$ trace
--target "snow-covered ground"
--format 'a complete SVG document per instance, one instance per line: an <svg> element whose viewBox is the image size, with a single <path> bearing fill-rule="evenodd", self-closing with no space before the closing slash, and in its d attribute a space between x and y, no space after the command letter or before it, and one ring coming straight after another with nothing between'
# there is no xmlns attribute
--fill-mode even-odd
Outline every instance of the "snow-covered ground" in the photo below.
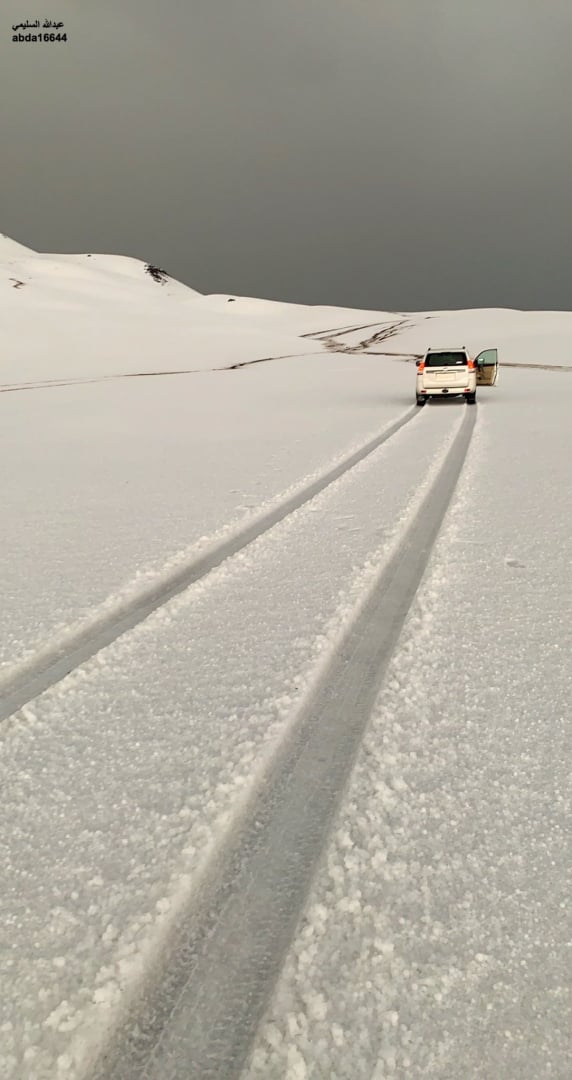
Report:
<svg viewBox="0 0 572 1080"><path fill-rule="evenodd" d="M240 297L208 297L118 255L40 255L0 236L1 441L3 558L0 563L0 682L55 639L199 552L323 474L406 412L413 402L414 356L433 344L500 348L499 385L479 394L477 425L463 476L371 723L330 847L246 1074L252 1078L389 1077L570 1078L570 783L565 759L570 732L569 433L567 397L572 354L572 313L493 310L410 314L307 307ZM75 1080L157 951L250 787L285 734L302 698L439 467L467 406L449 402L429 405L384 444L304 505L7 720L1 728L0 989L0 1073L9 1080Z"/></svg>

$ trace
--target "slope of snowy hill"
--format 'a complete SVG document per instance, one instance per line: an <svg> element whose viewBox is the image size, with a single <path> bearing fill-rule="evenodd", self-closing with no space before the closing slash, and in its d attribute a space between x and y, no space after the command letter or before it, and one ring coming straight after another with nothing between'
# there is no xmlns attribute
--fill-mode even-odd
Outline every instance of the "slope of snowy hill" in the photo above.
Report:
<svg viewBox="0 0 572 1080"><path fill-rule="evenodd" d="M204 295L172 278L160 268L126 256L93 253L57 255L36 252L0 234L0 325L1 385L7 387L29 382L76 379L168 371L212 370L278 357L332 352L392 356L410 361L430 346L464 344L472 351L498 346L502 364L566 367L572 366L572 314L568 312L534 312L505 309L469 309L464 311L390 312L306 305L229 295Z"/></svg>
<svg viewBox="0 0 572 1080"><path fill-rule="evenodd" d="M166 275L161 269L125 256L89 254L77 255L39 254L1 235L0 240L0 330L1 384L5 386L40 381L147 373L165 369L206 369L223 365L265 357L270 353L307 352L306 344L298 339L295 329L278 334L259 326L257 319L245 323L233 317L231 310L213 311L201 304L201 294Z"/></svg>
<svg viewBox="0 0 572 1080"><path fill-rule="evenodd" d="M187 301L199 295L196 291L173 279L158 267L127 256L99 254L49 254L36 252L0 233L0 282L4 287L10 285L13 289L26 291L25 298L32 305L48 300L55 302L59 300L62 306L79 306L82 300L89 303L108 300L125 303L169 297L175 297L180 301ZM163 286L160 290L149 288L154 282ZM3 305L9 304L9 300L4 296Z"/></svg>

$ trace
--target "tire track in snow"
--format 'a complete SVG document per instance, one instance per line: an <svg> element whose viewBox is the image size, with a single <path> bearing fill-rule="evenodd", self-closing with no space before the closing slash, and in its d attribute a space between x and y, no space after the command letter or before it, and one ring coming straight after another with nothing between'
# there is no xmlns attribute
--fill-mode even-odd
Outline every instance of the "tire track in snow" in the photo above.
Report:
<svg viewBox="0 0 572 1080"><path fill-rule="evenodd" d="M233 821L219 851L213 853L210 870L164 956L162 981L149 989L95 1065L89 1080L200 1080L237 1080L289 947L386 670L453 495L470 442L478 410L468 409L436 478L384 564L325 669L321 671L263 776L259 777L238 819Z"/></svg>
<svg viewBox="0 0 572 1080"><path fill-rule="evenodd" d="M435 316L428 315L415 319L398 315L398 321L380 322L345 327L329 331L320 331L300 336L320 340L328 351L346 354L358 354L365 353L369 355L393 355L382 351L371 350L371 346L388 340L408 330L418 326L420 319L427 321ZM350 333L354 334L361 330L371 329L377 327L374 333L354 344L336 340ZM409 353L404 355L413 355Z"/></svg>
<svg viewBox="0 0 572 1080"><path fill-rule="evenodd" d="M298 353L264 357L212 368L162 370L119 373L90 377L81 377L65 379L39 380L30 382L9 384L0 384L0 393L7 393L81 385L88 385L124 379L211 373L230 371L261 363L265 363L275 360L322 355L311 351L310 353Z"/></svg>
<svg viewBox="0 0 572 1080"><path fill-rule="evenodd" d="M262 357L237 362L219 367L191 369L164 369L164 370L115 373L101 376L40 380L18 383L0 384L0 393L12 393L75 386L83 386L128 379L189 375L193 374L202 375L210 373L233 371L263 363L286 359L298 359L324 355L320 352L313 351ZM371 338L354 346L336 345L332 338L324 339L324 344L328 352L335 352L343 354L364 353L372 355L401 356L413 357L419 354L406 353L372 352L367 346L375 340L386 340L375 335Z"/></svg>
<svg viewBox="0 0 572 1080"><path fill-rule="evenodd" d="M150 583L101 606L89 617L52 640L26 660L14 663L0 679L0 723L6 719L110 643L142 621L151 613L262 535L313 498L369 455L420 413L414 405L389 425L383 431L310 482L303 485L251 518L241 527L234 529L201 553L196 554L171 569L155 575Z"/></svg>
<svg viewBox="0 0 572 1080"><path fill-rule="evenodd" d="M0 394L40 390L76 386L84 386L127 379L152 378L170 376L178 376L195 374L200 375L220 372L235 371L255 365L286 359L298 359L321 356L325 353L313 351L271 356L242 361L220 367L191 369L181 369L118 373L100 376L63 379L41 380L23 383L0 384ZM361 343L355 347L336 346L327 342L327 351L343 354L376 355L416 358L420 354L372 350L366 347L368 342Z"/></svg>
<svg viewBox="0 0 572 1080"><path fill-rule="evenodd" d="M502 367L510 368L539 370L572 372L572 365L552 364L522 363L514 362L503 362ZM499 370L501 366L499 363Z"/></svg>

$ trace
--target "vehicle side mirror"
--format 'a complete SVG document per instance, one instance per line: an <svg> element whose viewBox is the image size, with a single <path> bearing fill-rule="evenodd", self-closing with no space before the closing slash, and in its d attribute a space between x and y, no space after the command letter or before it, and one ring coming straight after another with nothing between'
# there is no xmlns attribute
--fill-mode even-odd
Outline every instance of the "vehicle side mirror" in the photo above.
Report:
<svg viewBox="0 0 572 1080"><path fill-rule="evenodd" d="M414 362L416 363L416 367L419 367L421 363L421 360L418 359Z"/></svg>

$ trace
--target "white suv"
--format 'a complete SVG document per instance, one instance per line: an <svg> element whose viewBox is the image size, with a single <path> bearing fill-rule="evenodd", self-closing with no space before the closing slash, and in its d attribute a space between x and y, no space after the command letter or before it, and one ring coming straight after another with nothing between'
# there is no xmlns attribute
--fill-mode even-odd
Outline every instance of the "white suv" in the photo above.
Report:
<svg viewBox="0 0 572 1080"><path fill-rule="evenodd" d="M481 352L474 361L463 346L451 349L429 348L423 359L417 361L416 396L417 405L424 405L429 396L442 395L454 395L463 396L470 405L475 403L477 385L492 385L496 383L498 368L498 349L488 349Z"/></svg>
<svg viewBox="0 0 572 1080"><path fill-rule="evenodd" d="M417 361L416 400L417 405L423 405L429 396L440 395L463 395L471 405L476 402L476 368L465 347L450 349L429 348L423 360Z"/></svg>

